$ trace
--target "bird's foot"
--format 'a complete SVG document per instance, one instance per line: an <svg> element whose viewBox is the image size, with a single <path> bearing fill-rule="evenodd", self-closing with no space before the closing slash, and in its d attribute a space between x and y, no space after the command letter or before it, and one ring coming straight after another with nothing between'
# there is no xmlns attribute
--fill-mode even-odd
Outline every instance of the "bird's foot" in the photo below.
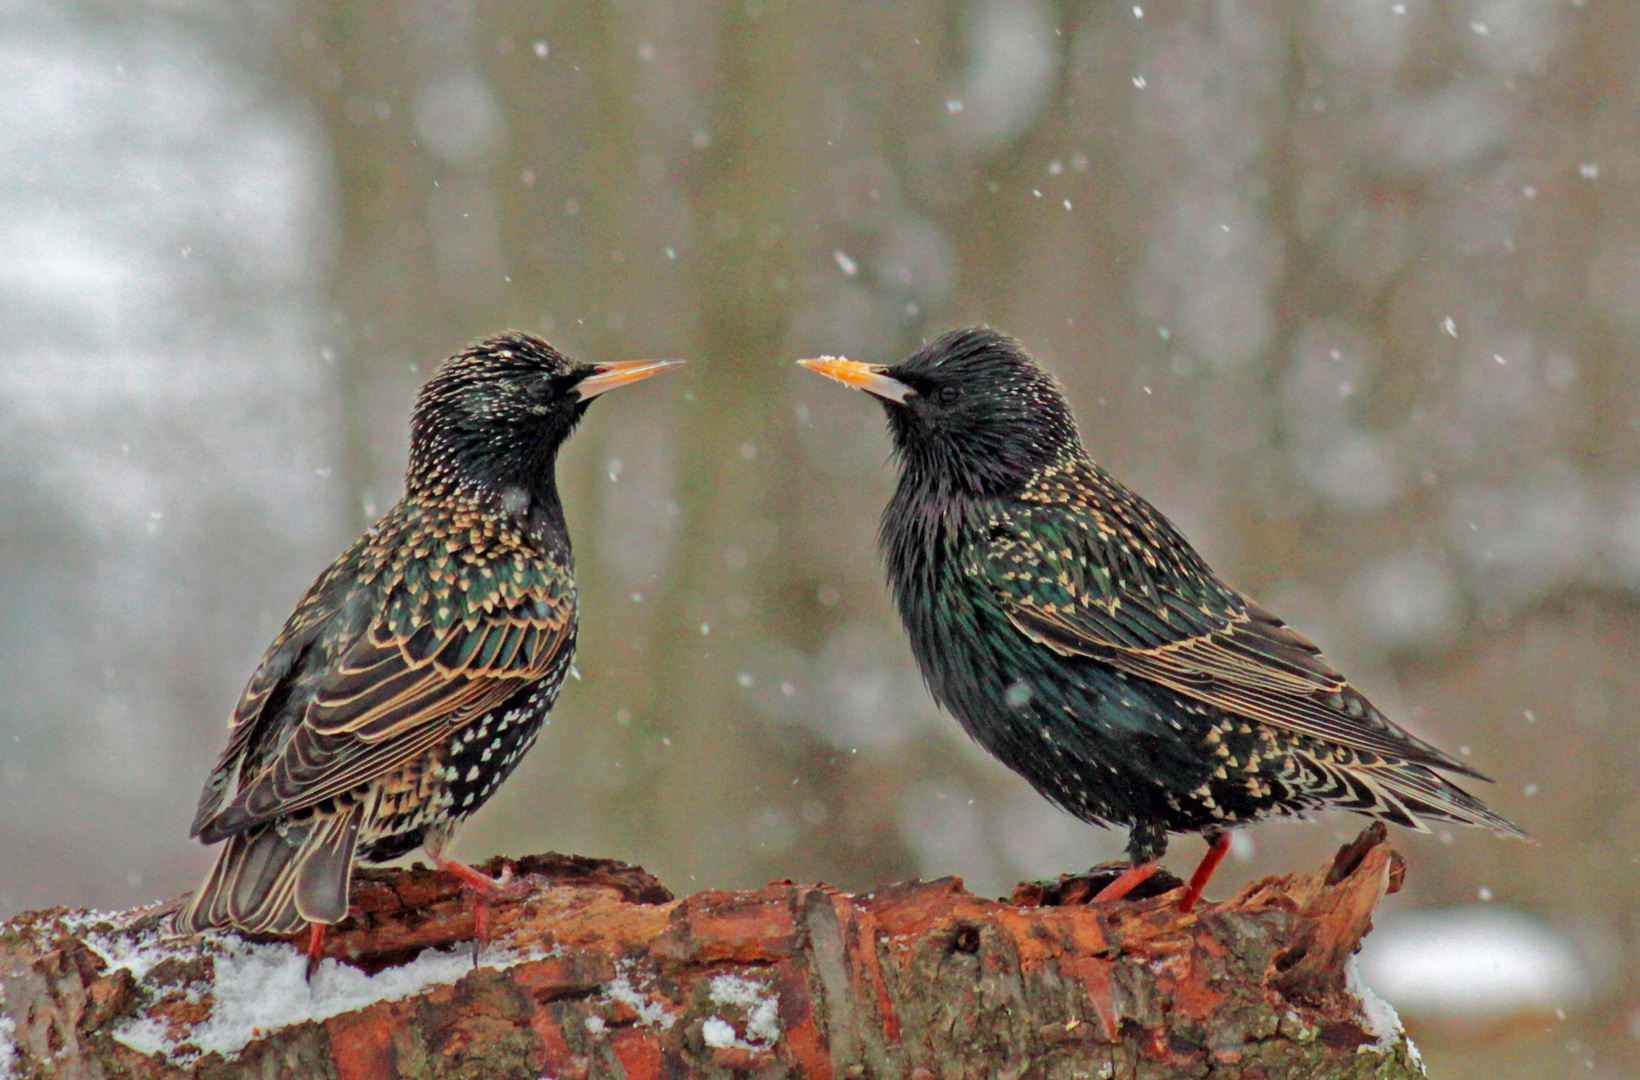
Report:
<svg viewBox="0 0 1640 1080"><path fill-rule="evenodd" d="M454 859L437 859L438 868L457 877L465 891L473 895L475 903L475 964L478 952L490 939L490 906L495 900L516 898L525 894L529 888L528 883L513 880L510 867L504 869L499 877L493 878L470 866Z"/></svg>
<svg viewBox="0 0 1640 1080"><path fill-rule="evenodd" d="M309 921L308 932L306 979L311 982L324 958L324 940L329 924ZM346 917L361 920L366 916L364 910L357 905L349 905Z"/></svg>
<svg viewBox="0 0 1640 1080"><path fill-rule="evenodd" d="M1010 899L1013 904L1030 907L1058 907L1087 905L1134 868L1131 863L1123 861L1100 864L1080 872L1061 875L1056 879L1021 883L1015 887ZM1184 882L1167 870L1161 867L1141 882L1131 885L1123 898L1132 901L1149 899L1183 887Z"/></svg>
<svg viewBox="0 0 1640 1080"><path fill-rule="evenodd" d="M1230 845L1230 836L1227 831L1207 833L1208 850L1192 875L1179 902L1180 914L1190 914L1198 902L1207 883L1228 852ZM1125 898L1137 888L1157 874L1161 867L1160 859L1132 865L1092 897L1092 902L1112 901ZM1177 887L1177 879L1173 878L1174 885L1169 887Z"/></svg>
<svg viewBox="0 0 1640 1080"><path fill-rule="evenodd" d="M437 868L458 877L466 889L484 896L497 897L512 883L510 868L506 868L499 877L493 878L470 866L457 860L440 858L436 860Z"/></svg>
<svg viewBox="0 0 1640 1080"><path fill-rule="evenodd" d="M1194 872L1179 905L1180 912L1184 914L1190 913L1198 901L1208 881L1229 850L1230 844L1230 833L1221 831L1207 834L1209 848Z"/></svg>
<svg viewBox="0 0 1640 1080"><path fill-rule="evenodd" d="M1126 897L1137 887L1155 875L1161 867L1159 859L1131 866L1092 897L1092 903L1120 900Z"/></svg>
<svg viewBox="0 0 1640 1080"><path fill-rule="evenodd" d="M324 936L327 924L316 922L309 922L309 938L307 952L306 981L311 982L318 969L323 958L323 948Z"/></svg>

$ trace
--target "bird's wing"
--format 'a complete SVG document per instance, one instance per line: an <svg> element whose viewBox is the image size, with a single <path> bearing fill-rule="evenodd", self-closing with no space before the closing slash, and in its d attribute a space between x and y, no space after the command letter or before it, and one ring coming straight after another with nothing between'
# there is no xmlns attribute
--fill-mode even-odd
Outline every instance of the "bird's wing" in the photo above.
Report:
<svg viewBox="0 0 1640 1080"><path fill-rule="evenodd" d="M323 648L333 624L347 622L348 602L329 604L318 629L288 627L244 692L224 759L239 762L237 788L223 806L227 777L214 793L209 782L195 829L208 843L270 819L311 807L389 774L531 684L567 670L576 630L575 597L569 574L522 558L490 568L489 581L505 581L506 589L480 582L489 602L474 602L399 583L385 596L356 634L342 627L334 648ZM277 709L287 720L268 716Z"/></svg>
<svg viewBox="0 0 1640 1080"><path fill-rule="evenodd" d="M1078 505L1025 504L994 520L989 545L976 570L988 577L1003 612L1021 634L1063 655L1087 657L1230 713L1332 743L1485 779L1481 774L1393 724L1330 665L1311 641L1219 580L1163 517L1129 494L1130 503L1098 513Z"/></svg>
<svg viewBox="0 0 1640 1080"><path fill-rule="evenodd" d="M235 792L248 769L280 741L291 720L288 699L308 671L324 663L323 657L310 655L315 648L324 653L329 642L353 640L365 631L368 619L369 590L347 587L343 568L364 547L364 540L330 566L311 586L264 655L237 702L230 721L228 740L203 788L190 835L199 836Z"/></svg>

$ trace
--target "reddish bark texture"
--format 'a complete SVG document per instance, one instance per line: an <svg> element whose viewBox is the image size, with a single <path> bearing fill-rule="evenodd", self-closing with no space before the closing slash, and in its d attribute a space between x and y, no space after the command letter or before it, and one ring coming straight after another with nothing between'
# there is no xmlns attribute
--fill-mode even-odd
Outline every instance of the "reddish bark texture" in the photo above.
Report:
<svg viewBox="0 0 1640 1080"><path fill-rule="evenodd" d="M1402 863L1375 826L1321 871L1257 882L1232 899L1179 916L1176 893L1090 906L1078 881L1021 887L1012 902L975 898L955 879L899 884L865 895L785 882L742 893L707 892L677 900L642 870L607 861L551 856L491 861L488 872L510 871L521 886L492 906L490 962L409 996L259 1033L235 1052L202 1052L187 1042L212 1011L214 960L178 937L176 960L123 966L105 947L110 935L153 936L173 906L101 918L59 910L23 915L0 929L0 1034L11 1020L15 1075L22 1077L335 1077L341 1080L448 1077L656 1080L675 1077L940 1078L1406 1077L1423 1075L1398 1032L1379 1039L1346 983L1345 968L1383 895L1398 888ZM359 913L327 937L326 955L371 972L387 972L429 949L472 949L474 909L448 874L417 869L360 874L354 892ZM141 1028L170 1035L164 1051L145 1053L128 1045Z"/></svg>

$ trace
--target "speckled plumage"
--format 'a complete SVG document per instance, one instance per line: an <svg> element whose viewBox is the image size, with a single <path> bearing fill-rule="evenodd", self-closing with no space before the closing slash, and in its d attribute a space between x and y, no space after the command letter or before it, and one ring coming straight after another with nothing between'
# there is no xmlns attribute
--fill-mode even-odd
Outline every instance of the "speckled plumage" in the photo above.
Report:
<svg viewBox="0 0 1640 1080"><path fill-rule="evenodd" d="M423 846L436 861L458 825L490 797L534 742L570 668L576 644L577 600L570 543L553 474L558 450L597 393L650 374L670 362L589 365L572 362L538 339L513 332L487 339L452 357L422 389L413 418L405 497L311 585L252 676L233 714L228 744L204 787L192 832L206 843L226 842L206 880L176 921L183 931L230 925L254 932L284 933L346 917L351 865L389 859Z"/></svg>
<svg viewBox="0 0 1640 1080"><path fill-rule="evenodd" d="M880 540L895 601L929 689L973 738L1054 802L1085 821L1130 828L1129 854L1137 865L1161 857L1170 832L1201 832L1219 838L1224 828L1315 809L1342 808L1423 830L1425 820L1462 822L1517 836L1519 830L1440 775L1441 771L1481 778L1479 773L1391 723L1327 663L1312 643L1219 579L1165 516L1090 460L1059 387L1010 339L985 328L947 333L895 367L874 367L826 358L805 365L882 398L900 466L900 480L883 518Z"/></svg>

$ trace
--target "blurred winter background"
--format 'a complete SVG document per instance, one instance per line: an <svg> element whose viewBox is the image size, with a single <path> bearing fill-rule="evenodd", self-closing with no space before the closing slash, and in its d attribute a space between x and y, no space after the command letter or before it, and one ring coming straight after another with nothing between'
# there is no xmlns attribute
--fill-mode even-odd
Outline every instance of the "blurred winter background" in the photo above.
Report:
<svg viewBox="0 0 1640 1080"><path fill-rule="evenodd" d="M638 861L681 892L789 877L855 886L956 873L983 894L1115 856L1122 838L1066 819L967 742L924 693L885 595L872 534L892 481L879 409L791 366L817 351L890 362L941 330L982 320L1016 333L1067 385L1093 453L1172 515L1226 576L1308 632L1392 714L1500 779L1483 794L1542 841L1534 847L1475 833L1395 836L1411 860L1408 892L1387 902L1366 972L1412 1023L1438 1076L1634 1076L1640 1069L1640 214L1640 6L1621 0L937 0L901 4L730 2L7 0L0 8L0 917L49 904L132 906L191 888L207 854L185 838L194 801L244 679L310 579L398 494L411 399L438 360L477 335L516 325L588 360L685 355L692 367L599 406L568 450L563 475L584 603L580 669L535 752L459 845L466 857L556 849ZM1253 829L1216 886L1315 864L1362 821Z"/></svg>

